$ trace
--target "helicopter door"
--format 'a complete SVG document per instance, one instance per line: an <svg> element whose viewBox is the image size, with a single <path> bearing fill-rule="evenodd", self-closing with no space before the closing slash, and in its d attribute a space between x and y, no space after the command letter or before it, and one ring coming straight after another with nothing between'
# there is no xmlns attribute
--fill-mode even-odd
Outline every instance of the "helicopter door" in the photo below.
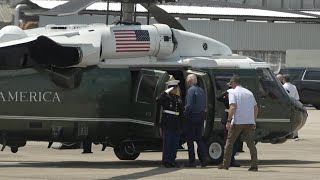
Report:
<svg viewBox="0 0 320 180"><path fill-rule="evenodd" d="M164 91L165 86L165 82L167 82L169 78L168 72L157 70L142 69L140 72L136 81L135 81L133 94L132 95L132 101L130 111L131 118L136 120L137 123L133 123L131 127L137 136L142 135L140 136L147 137L157 136L160 134L153 128L145 128L148 127L154 127L158 124L157 119L159 119L157 111L157 107L156 98L160 93Z"/></svg>
<svg viewBox="0 0 320 180"><path fill-rule="evenodd" d="M214 89L212 85L209 77L208 74L203 72L191 70L187 70L186 72L185 70L185 77L190 74L194 74L197 76L198 80L198 85L203 88L204 91L206 96L206 112L205 110L204 132L203 136L205 137L209 137L210 136L214 121L214 108L215 104L214 97Z"/></svg>

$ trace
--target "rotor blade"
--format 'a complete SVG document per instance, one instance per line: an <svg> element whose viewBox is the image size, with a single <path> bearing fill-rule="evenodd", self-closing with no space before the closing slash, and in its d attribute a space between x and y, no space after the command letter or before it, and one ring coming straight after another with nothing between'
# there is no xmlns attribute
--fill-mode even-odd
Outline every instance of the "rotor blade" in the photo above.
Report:
<svg viewBox="0 0 320 180"><path fill-rule="evenodd" d="M60 16L73 15L78 13L82 10L86 8L98 0L71 0L66 3L58 6L46 12L42 13L41 14L41 15L50 16Z"/></svg>
<svg viewBox="0 0 320 180"><path fill-rule="evenodd" d="M167 12L159 7L155 4L151 3L149 5L145 3L141 3L142 6L150 12L158 23L166 24L170 27L172 28L186 31L186 29L172 16Z"/></svg>

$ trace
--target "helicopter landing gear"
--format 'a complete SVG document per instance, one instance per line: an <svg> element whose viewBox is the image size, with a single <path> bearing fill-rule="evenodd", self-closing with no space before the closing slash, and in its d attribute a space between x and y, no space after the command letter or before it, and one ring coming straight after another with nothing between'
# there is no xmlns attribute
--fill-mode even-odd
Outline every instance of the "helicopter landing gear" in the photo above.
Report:
<svg viewBox="0 0 320 180"><path fill-rule="evenodd" d="M314 104L313 106L318 110L320 110L320 104Z"/></svg>
<svg viewBox="0 0 320 180"><path fill-rule="evenodd" d="M207 142L208 152L208 158L209 158L211 163L216 164L220 164L222 162L224 153L224 142L221 137L213 136L215 137L211 137Z"/></svg>
<svg viewBox="0 0 320 180"><path fill-rule="evenodd" d="M17 153L18 151L18 147L14 146L12 147L11 148L11 152L13 153Z"/></svg>
<svg viewBox="0 0 320 180"><path fill-rule="evenodd" d="M114 152L117 157L121 160L133 160L137 159L140 154L139 152L136 152L135 148L133 144L134 143L124 143L126 144L121 144L120 147L114 147Z"/></svg>

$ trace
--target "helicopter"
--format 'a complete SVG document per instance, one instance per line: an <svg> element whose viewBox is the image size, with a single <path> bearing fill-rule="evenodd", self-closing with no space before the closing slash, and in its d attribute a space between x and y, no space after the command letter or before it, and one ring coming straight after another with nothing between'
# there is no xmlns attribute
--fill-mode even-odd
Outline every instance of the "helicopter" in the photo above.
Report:
<svg viewBox="0 0 320 180"><path fill-rule="evenodd" d="M267 63L255 58L237 55L225 44L204 36L186 31L180 23L156 5L156 1L137 0L125 2L125 12L132 12L132 4L142 3L161 24L143 25L132 23L121 23L117 25L96 24L86 25L71 24L67 25L49 25L35 29L23 30L16 26L6 26L0 30L0 128L2 151L8 146L14 154L29 141L41 141L48 142L48 149L56 142L82 143L84 151L89 152L92 144L101 144L104 151L106 147L112 147L116 156L121 160L134 160L143 152L162 150L162 136L160 127L162 110L154 99L166 89L166 82L173 78L180 81L181 97L185 96L187 88L185 81L186 76L191 73L197 76L199 85L203 88L206 95L206 111L203 136L206 142L211 162L216 164L222 162L224 145L223 136L223 128L220 122L225 106L216 100L216 96L227 89L227 83L234 74L241 76L243 86L252 91L256 98L259 108L255 141L274 144L283 143L292 136L293 132L303 127L307 118L307 111L300 102L292 101L275 77ZM65 7L78 7L76 3L82 3L83 8L95 1L71 1L46 12L49 15L56 15L62 12ZM133 21L130 14L123 22ZM186 141L182 138L181 145Z"/></svg>

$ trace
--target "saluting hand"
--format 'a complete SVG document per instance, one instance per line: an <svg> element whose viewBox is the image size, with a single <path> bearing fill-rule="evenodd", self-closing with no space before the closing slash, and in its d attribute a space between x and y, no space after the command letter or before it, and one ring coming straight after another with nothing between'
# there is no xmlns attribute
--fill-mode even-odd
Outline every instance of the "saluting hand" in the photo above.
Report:
<svg viewBox="0 0 320 180"><path fill-rule="evenodd" d="M173 87L170 88L164 91L167 93L168 95L169 93L173 88L174 90L174 87Z"/></svg>
<svg viewBox="0 0 320 180"><path fill-rule="evenodd" d="M226 128L229 132L230 127L231 129L231 124L232 123L228 122L226 124Z"/></svg>

